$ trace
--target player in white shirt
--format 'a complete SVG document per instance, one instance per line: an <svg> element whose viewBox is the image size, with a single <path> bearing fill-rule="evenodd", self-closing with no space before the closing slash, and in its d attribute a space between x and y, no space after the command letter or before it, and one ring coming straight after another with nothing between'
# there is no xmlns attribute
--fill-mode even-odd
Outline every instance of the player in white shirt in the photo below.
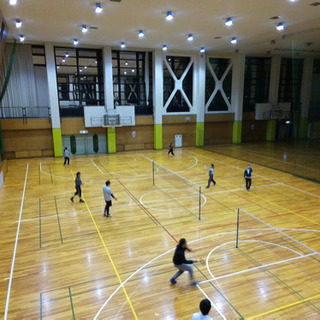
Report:
<svg viewBox="0 0 320 320"><path fill-rule="evenodd" d="M200 302L200 311L202 311L198 313L194 313L191 320L214 320L208 315L211 309L211 302L207 299L205 299Z"/></svg>
<svg viewBox="0 0 320 320"><path fill-rule="evenodd" d="M110 208L112 205L111 197L112 198L116 200L117 200L115 196L112 193L110 186L111 183L109 179L108 181L107 179L106 184L103 188L104 197L106 204L104 212L104 216L108 217L112 217L112 216L109 212Z"/></svg>

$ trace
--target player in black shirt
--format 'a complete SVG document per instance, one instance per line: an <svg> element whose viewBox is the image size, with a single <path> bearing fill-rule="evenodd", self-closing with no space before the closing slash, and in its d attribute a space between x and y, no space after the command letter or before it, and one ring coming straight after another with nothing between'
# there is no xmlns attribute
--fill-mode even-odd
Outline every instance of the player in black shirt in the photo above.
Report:
<svg viewBox="0 0 320 320"><path fill-rule="evenodd" d="M183 273L187 270L189 272L191 281L194 286L197 283L193 281L193 269L192 264L198 262L197 260L187 260L185 257L185 251L191 252L192 250L188 248L187 244L186 239L182 238L183 239L180 239L179 243L176 248L173 259L174 266L178 269L178 272L174 275L170 281L173 285L177 283L176 279Z"/></svg>
<svg viewBox="0 0 320 320"><path fill-rule="evenodd" d="M173 145L171 141L169 145L168 158L170 153L174 156L175 156L173 152Z"/></svg>

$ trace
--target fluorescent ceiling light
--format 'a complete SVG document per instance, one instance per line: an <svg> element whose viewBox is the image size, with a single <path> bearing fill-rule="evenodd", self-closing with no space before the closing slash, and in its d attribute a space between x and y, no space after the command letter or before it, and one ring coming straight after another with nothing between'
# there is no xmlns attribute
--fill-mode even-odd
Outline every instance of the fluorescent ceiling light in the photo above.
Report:
<svg viewBox="0 0 320 320"><path fill-rule="evenodd" d="M168 21L172 21L173 19L173 15L171 11L168 11L166 16L166 20Z"/></svg>

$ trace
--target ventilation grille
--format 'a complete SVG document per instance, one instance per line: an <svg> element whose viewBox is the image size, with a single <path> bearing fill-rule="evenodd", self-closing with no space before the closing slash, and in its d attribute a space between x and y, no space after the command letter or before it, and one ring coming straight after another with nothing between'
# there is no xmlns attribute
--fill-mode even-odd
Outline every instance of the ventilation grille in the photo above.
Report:
<svg viewBox="0 0 320 320"><path fill-rule="evenodd" d="M315 3L311 3L310 6L320 6L320 2L313 2Z"/></svg>

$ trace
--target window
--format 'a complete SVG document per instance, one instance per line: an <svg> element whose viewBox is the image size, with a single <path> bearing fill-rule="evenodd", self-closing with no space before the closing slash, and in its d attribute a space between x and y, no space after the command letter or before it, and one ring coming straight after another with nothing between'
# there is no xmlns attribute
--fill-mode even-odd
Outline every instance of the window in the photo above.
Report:
<svg viewBox="0 0 320 320"><path fill-rule="evenodd" d="M279 91L278 102L291 102L292 106L292 110L295 111L300 110L300 98L301 84L303 68L303 59L282 58L281 63L281 69L280 78Z"/></svg>
<svg viewBox="0 0 320 320"><path fill-rule="evenodd" d="M67 116L83 116L83 106L100 106L104 105L104 84L102 62L102 50L73 48L55 47L55 53L58 89L58 95L60 107L60 114L62 117Z"/></svg>
<svg viewBox="0 0 320 320"><path fill-rule="evenodd" d="M168 66L164 61L163 68L164 80L163 78L164 92L163 96L164 98L164 104L167 112L189 112L192 104L193 94L193 64L190 65L191 61L191 57L173 56L167 56L166 59ZM170 97L175 89L175 80L172 74L172 72L179 81L183 76L182 85L182 90L176 90L174 96ZM190 68L187 70L188 66Z"/></svg>
<svg viewBox="0 0 320 320"><path fill-rule="evenodd" d="M113 82L114 102L115 106L120 105L134 105L136 115L153 115L153 94L152 71L152 52L144 52L122 51L116 50L112 52L113 76Z"/></svg>
<svg viewBox="0 0 320 320"><path fill-rule="evenodd" d="M313 68L313 74L311 88L310 102L309 113L309 118L311 122L313 122L320 121L320 110L319 105L320 107L320 89L319 91L320 85L320 59L314 59Z"/></svg>
<svg viewBox="0 0 320 320"><path fill-rule="evenodd" d="M255 112L255 103L267 103L269 100L269 86L270 82L271 62L271 58L266 58L246 57L245 74L244 90L243 109L244 112Z"/></svg>
<svg viewBox="0 0 320 320"><path fill-rule="evenodd" d="M33 65L36 66L46 66L45 50L44 46L40 46L32 45L32 51Z"/></svg>
<svg viewBox="0 0 320 320"><path fill-rule="evenodd" d="M231 101L232 77L231 59L209 58L206 64L206 105L207 111L228 111ZM215 75L218 81L222 81L222 90L218 90L214 96L213 94L216 86L216 82L214 78L213 74Z"/></svg>

